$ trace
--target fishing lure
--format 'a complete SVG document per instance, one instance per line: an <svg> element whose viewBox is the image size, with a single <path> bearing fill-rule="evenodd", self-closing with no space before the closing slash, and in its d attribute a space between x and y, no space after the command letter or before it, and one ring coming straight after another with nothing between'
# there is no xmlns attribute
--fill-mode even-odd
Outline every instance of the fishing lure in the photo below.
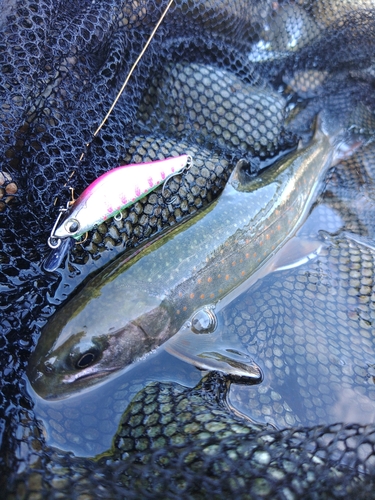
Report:
<svg viewBox="0 0 375 500"><path fill-rule="evenodd" d="M93 213L88 217L86 211L84 220L74 220L69 223L65 219L63 225L64 229L58 225L62 216L67 212L69 217L72 203L68 202L66 208L60 207L58 216L48 239L48 245L53 251L47 259L47 265L44 266L46 270L51 272L56 269L71 245L61 245L62 240L70 236L79 237L94 226L112 215L116 215L119 211L132 203L127 201L119 206L117 198L111 202L117 204L117 206L111 214L109 202L105 207L106 211L99 217L97 212ZM122 86L105 116L92 136L91 140L85 145L87 150L93 140L99 133L109 117L122 94L129 80L140 60L143 56L163 20L170 8L174 0L169 0L167 5L151 33L144 46L131 68ZM88 188L74 204L73 211L79 207L77 203L81 200L84 193L93 193L95 190L94 186L101 185L106 174L103 175ZM187 160L187 156L185 155L186 162L182 167L178 167L179 161L175 159L171 159L171 174L173 175L186 166ZM159 185L152 180L152 186L142 195L140 190L139 196L133 197L133 202L145 195ZM117 179L118 173L114 174L110 170L111 179ZM79 158L79 163L83 160L85 153L84 151ZM117 193L124 196L124 200L128 193L120 192ZM86 229L82 231L81 223L84 223ZM135 188L136 190L140 183L138 180ZM99 209L103 210L103 204L101 204ZM172 168L173 162L178 162ZM126 167L118 167L118 169L123 169ZM137 172L140 166L141 165L137 165ZM103 194L103 189L98 190ZM150 178L153 179L154 172ZM167 162L170 160L161 160ZM151 164L145 164L146 167ZM134 164L129 167L135 167ZM128 181L132 179L131 175ZM74 170L70 177L74 174ZM91 223L87 221L91 219Z"/></svg>
<svg viewBox="0 0 375 500"><path fill-rule="evenodd" d="M78 239L94 226L112 217L116 216L125 208L139 200L163 183L163 189L169 178L192 166L192 158L188 155L183 155L162 160L146 163L127 165L115 168L103 174L87 187L70 208L60 209L60 216L53 227L49 240L49 244L52 249L60 246L62 240L69 237ZM65 214L64 220L59 225L60 219Z"/></svg>

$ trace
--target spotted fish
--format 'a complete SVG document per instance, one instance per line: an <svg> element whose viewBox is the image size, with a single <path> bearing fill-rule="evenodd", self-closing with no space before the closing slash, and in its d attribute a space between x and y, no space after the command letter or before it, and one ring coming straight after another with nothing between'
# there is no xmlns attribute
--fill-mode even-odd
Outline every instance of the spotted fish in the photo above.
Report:
<svg viewBox="0 0 375 500"><path fill-rule="evenodd" d="M249 278L270 272L278 266L277 251L287 243L301 225L321 188L328 168L337 157L334 141L318 127L315 136L307 147L299 149L276 163L255 179L247 178L241 162L236 167L225 190L218 200L186 224L168 232L142 248L115 261L94 278L52 318L44 328L37 347L30 360L29 378L36 392L43 397L51 399L65 397L98 383L128 366L171 338L198 309L208 311L219 301L226 297ZM259 368L251 359L241 360L227 352L213 352L202 368L217 369L259 381L263 377ZM203 328L207 314L197 320L197 328ZM207 329L215 328L213 315L211 323L209 318Z"/></svg>

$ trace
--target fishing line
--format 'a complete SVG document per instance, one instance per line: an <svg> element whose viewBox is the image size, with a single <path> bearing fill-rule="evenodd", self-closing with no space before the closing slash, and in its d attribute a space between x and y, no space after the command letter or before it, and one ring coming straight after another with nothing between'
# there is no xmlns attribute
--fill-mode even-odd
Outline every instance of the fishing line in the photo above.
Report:
<svg viewBox="0 0 375 500"><path fill-rule="evenodd" d="M113 102L108 112L94 133L92 138L90 142L86 144L86 149L90 145L92 141L97 135L106 122L109 117L122 94L130 78L138 64L148 47L154 36L156 32L170 8L174 0L170 0L168 4L154 28L145 45L130 70L121 88ZM83 158L85 153L82 153L80 160Z"/></svg>
<svg viewBox="0 0 375 500"><path fill-rule="evenodd" d="M155 35L155 34L159 27L169 10L174 0L170 0L163 12L146 42L142 50L133 64L121 88L115 98L107 113L104 118L95 131L90 141L85 144L85 151L81 155L79 159L81 163L87 151L94 139L99 133L107 121L127 85L129 80ZM75 173L75 169L70 175L68 180L64 185L65 188L68 182L72 178ZM74 201L73 197L72 201L68 202L68 205L71 205ZM56 196L54 203L55 206L58 198Z"/></svg>

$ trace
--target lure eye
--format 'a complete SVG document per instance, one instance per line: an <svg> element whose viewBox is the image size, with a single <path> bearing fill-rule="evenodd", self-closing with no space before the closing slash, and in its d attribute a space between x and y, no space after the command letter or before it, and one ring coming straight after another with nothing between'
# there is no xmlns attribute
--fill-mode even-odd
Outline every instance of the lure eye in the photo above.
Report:
<svg viewBox="0 0 375 500"><path fill-rule="evenodd" d="M72 218L74 219L69 219L65 222L64 226L66 230L69 234L74 234L78 231L80 227L80 224L76 219Z"/></svg>
<svg viewBox="0 0 375 500"><path fill-rule="evenodd" d="M87 367L91 365L97 358L97 353L92 351L88 351L81 356L76 363L76 368L78 369L82 369Z"/></svg>

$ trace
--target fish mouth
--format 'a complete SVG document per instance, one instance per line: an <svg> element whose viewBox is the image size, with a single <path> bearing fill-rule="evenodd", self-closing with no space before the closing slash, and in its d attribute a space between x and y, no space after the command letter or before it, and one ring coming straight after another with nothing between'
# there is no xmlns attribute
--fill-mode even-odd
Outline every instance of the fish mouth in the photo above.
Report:
<svg viewBox="0 0 375 500"><path fill-rule="evenodd" d="M41 398L48 401L55 401L69 398L77 395L83 391L92 389L96 382L102 380L105 384L105 377L120 369L118 366L110 368L105 368L95 371L93 369L84 373L66 375L53 380L49 379L42 371L37 371L38 375L33 378L27 376L29 387L32 393Z"/></svg>
<svg viewBox="0 0 375 500"><path fill-rule="evenodd" d="M65 375L62 379L62 384L72 384L75 382L83 380L88 381L86 380L98 379L102 378L111 373L119 370L121 368L115 365L115 367L105 368L99 369L101 370L88 369L81 372L69 375Z"/></svg>

